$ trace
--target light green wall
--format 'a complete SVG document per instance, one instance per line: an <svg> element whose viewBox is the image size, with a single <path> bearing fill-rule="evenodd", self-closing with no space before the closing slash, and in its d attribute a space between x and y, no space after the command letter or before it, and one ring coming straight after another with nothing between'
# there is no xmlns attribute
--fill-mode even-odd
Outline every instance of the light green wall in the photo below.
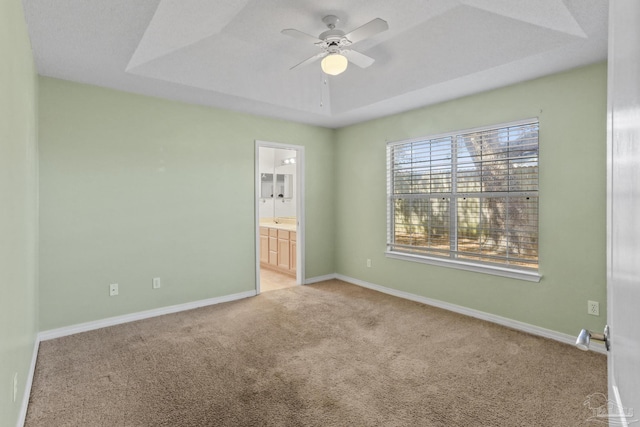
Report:
<svg viewBox="0 0 640 427"><path fill-rule="evenodd" d="M40 177L41 207L40 330L45 330L134 312L254 289L254 139L306 146L307 177L307 278L335 272L361 280L571 334L584 327L600 330L606 318L605 255L605 158L606 65L598 64L345 128L337 131L156 99L47 78L40 78ZM539 284L385 258L386 218L385 143L391 141L532 117L540 118L540 270L544 278ZM586 315L587 299L601 302L600 318ZM120 296L108 297L108 283L120 283ZM149 282L156 276L162 277L163 289L154 291ZM366 268L366 258L373 259L373 268Z"/></svg>
<svg viewBox="0 0 640 427"><path fill-rule="evenodd" d="M576 334L584 327L602 331L606 317L605 237L606 169L606 64L597 64L567 72L344 128L337 131L335 156L337 185L336 190L336 269L338 273L383 286L471 308L569 334ZM384 254L386 241L386 142L512 121L539 116L540 128L540 235L539 242L541 283L534 283L386 258ZM600 317L586 315L587 300L600 301ZM366 258L372 258L372 268L366 268Z"/></svg>
<svg viewBox="0 0 640 427"><path fill-rule="evenodd" d="M37 80L20 0L0 0L0 329L0 426L15 426L18 420L37 331L37 163L36 156L37 140ZM18 374L18 398L13 402L13 377Z"/></svg>
<svg viewBox="0 0 640 427"><path fill-rule="evenodd" d="M255 286L254 156L256 139L304 146L306 158L306 277L313 277L333 273L333 232L334 227L332 186L333 130L168 101L47 78L40 78L40 208L41 228L40 251L40 329L45 330L150 309L253 290ZM109 283L119 283L120 296L108 297ZM153 277L162 277L162 288L154 291L150 285Z"/></svg>

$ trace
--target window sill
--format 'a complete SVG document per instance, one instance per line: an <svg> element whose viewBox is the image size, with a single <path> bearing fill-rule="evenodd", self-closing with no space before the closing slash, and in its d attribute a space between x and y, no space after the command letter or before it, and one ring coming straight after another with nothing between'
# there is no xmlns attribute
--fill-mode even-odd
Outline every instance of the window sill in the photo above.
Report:
<svg viewBox="0 0 640 427"><path fill-rule="evenodd" d="M534 282L539 282L542 276L537 272L520 270L497 266L487 265L483 265L469 262L419 255L415 255L406 253L390 251L386 251L385 255L389 258L421 263L463 270L493 275Z"/></svg>

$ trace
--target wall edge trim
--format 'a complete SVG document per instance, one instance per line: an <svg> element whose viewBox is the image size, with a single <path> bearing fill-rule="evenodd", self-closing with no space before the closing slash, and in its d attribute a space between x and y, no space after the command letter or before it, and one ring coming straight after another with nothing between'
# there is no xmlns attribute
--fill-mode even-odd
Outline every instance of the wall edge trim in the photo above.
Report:
<svg viewBox="0 0 640 427"><path fill-rule="evenodd" d="M323 275L305 279L304 281L304 285L307 285L330 280L336 279L338 278L336 273L332 273L332 274Z"/></svg>
<svg viewBox="0 0 640 427"><path fill-rule="evenodd" d="M417 302L454 312L478 319L487 321L534 335L568 344L574 346L576 337L567 334L508 318L450 303L382 286L340 274L336 274L335 278L345 282L377 291L390 295ZM591 343L590 350L603 354L607 354L604 344L596 343Z"/></svg>
<svg viewBox="0 0 640 427"><path fill-rule="evenodd" d="M31 391L33 380L35 373L35 368L37 360L37 356L39 351L40 340L37 334L34 343L30 365L25 384L24 392L22 397L22 401L20 409L17 423L17 427L23 427L25 423Z"/></svg>
<svg viewBox="0 0 640 427"><path fill-rule="evenodd" d="M244 292L185 303L118 316L103 319L44 331L41 331L38 335L38 340L43 341L89 331L102 328L135 321L198 308L246 298L256 296L256 291L253 290Z"/></svg>

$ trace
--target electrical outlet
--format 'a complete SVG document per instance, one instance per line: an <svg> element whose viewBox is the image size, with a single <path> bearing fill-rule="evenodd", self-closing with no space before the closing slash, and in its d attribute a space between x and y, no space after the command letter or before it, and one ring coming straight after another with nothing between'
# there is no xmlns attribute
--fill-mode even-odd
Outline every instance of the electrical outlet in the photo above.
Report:
<svg viewBox="0 0 640 427"><path fill-rule="evenodd" d="M13 377L13 402L16 402L18 391L18 373L16 372Z"/></svg>
<svg viewBox="0 0 640 427"><path fill-rule="evenodd" d="M110 284L109 287L109 295L112 296L116 296L120 293L119 292L118 284Z"/></svg>
<svg viewBox="0 0 640 427"><path fill-rule="evenodd" d="M367 267L370 268L372 266L371 259L367 259L366 262Z"/></svg>
<svg viewBox="0 0 640 427"><path fill-rule="evenodd" d="M161 279L158 277L154 278L153 277L152 284L152 288L155 289L159 289L161 286Z"/></svg>
<svg viewBox="0 0 640 427"><path fill-rule="evenodd" d="M592 301L588 301L588 314L596 316L599 316L599 302Z"/></svg>

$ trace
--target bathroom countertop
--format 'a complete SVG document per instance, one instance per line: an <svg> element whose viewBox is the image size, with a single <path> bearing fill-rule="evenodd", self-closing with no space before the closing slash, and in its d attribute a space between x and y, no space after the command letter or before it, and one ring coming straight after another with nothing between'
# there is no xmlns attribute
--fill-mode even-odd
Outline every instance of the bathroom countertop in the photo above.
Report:
<svg viewBox="0 0 640 427"><path fill-rule="evenodd" d="M260 221L260 227L267 227L272 228L289 231L296 231L297 228L296 224L284 223L276 223L272 221Z"/></svg>

